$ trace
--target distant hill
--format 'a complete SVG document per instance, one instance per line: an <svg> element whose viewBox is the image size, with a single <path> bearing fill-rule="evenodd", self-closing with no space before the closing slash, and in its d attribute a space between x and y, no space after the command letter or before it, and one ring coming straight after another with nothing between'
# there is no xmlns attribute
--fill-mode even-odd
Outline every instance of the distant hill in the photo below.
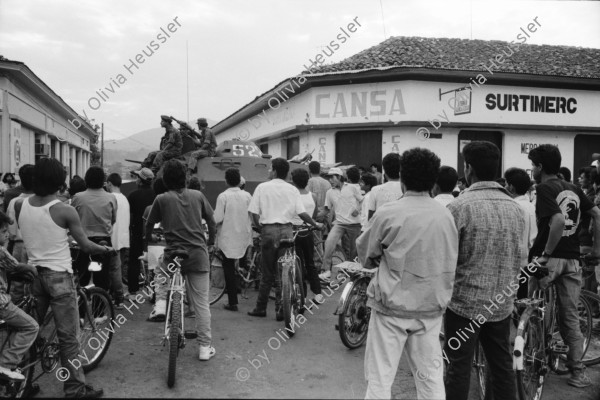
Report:
<svg viewBox="0 0 600 400"><path fill-rule="evenodd" d="M164 134L164 128L159 127L157 128L147 129L129 136L123 139L117 140L105 140L104 144L105 150L105 164L109 165L118 162L124 163L126 165L132 165L123 161L126 159L143 160L150 151L158 150L161 138ZM218 121L207 119L209 126L215 125ZM193 121L188 123L198 130L196 122ZM174 127L178 127L178 123L174 123Z"/></svg>

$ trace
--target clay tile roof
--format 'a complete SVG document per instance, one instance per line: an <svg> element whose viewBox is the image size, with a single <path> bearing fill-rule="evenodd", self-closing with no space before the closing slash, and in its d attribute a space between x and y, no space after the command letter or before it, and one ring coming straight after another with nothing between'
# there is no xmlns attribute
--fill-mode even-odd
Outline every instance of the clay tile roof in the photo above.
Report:
<svg viewBox="0 0 600 400"><path fill-rule="evenodd" d="M497 67L492 66L489 60L500 54L511 55L511 49L508 42L444 38L402 37L391 37L381 43L334 64L324 65L313 69L313 73L323 73L395 67L469 71L482 71L489 75L483 64L490 67L494 73L499 72L585 78L600 78L600 49L565 46L523 44L519 46L519 50L509 57L504 56L503 64L496 63Z"/></svg>

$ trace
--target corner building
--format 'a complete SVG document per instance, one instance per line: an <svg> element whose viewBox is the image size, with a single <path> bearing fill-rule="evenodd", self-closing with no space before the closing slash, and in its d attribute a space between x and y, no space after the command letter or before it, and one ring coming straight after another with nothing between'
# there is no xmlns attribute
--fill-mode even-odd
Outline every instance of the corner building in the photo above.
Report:
<svg viewBox="0 0 600 400"><path fill-rule="evenodd" d="M0 55L0 173L16 173L23 164L34 164L39 158L50 157L58 159L67 169L67 176L71 177L76 174L83 176L90 165L91 158L90 145L95 139L97 134L93 127L81 117L59 96L22 62L8 60Z"/></svg>
<svg viewBox="0 0 600 400"><path fill-rule="evenodd" d="M465 164L460 153L465 144L474 140L485 140L495 143L501 150L501 172L510 167L520 167L531 173L528 152L542 143L557 144L563 156L563 165L574 171L591 163L591 153L600 152L600 50L562 46L515 44L498 41L409 37L394 37L335 64L312 67L310 71L283 81L213 127L219 141L236 138L254 140L264 153L286 158L314 150L313 159L325 163L340 162L368 167L373 162L380 163L383 156L390 152L402 152L413 147L426 147L440 156L443 165L454 166L462 176Z"/></svg>

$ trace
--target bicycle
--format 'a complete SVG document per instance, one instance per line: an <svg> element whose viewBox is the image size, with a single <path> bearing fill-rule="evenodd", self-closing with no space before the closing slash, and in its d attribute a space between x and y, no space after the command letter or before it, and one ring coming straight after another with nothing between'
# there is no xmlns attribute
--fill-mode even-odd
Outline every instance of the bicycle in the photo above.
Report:
<svg viewBox="0 0 600 400"><path fill-rule="evenodd" d="M37 320L40 326L38 337L21 362L18 369L25 377L25 381L19 382L9 380L0 382L0 386L4 386L9 395L16 398L29 397L40 389L34 384L44 373L50 373L54 371L59 361L59 346L53 312L51 307L43 318L38 315L37 306L37 300L31 293L31 287L32 281L24 281L25 295L15 304ZM114 309L108 293L102 289L93 286L81 287L75 278L80 316L80 327L78 338L80 345L80 352L84 357L79 358L80 366L84 372L88 372L96 368L108 351L113 336L114 330L110 323L114 317ZM11 331L4 325L0 325L0 329L3 348ZM37 377L33 377L36 364L41 364L42 372ZM92 347L90 341L97 333L96 342L100 344ZM106 322L111 329L104 327Z"/></svg>
<svg viewBox="0 0 600 400"><path fill-rule="evenodd" d="M168 360L168 365L167 384L169 388L174 386L176 375L176 363L179 350L185 348L185 339L192 339L197 336L195 332L186 332L184 324L185 320L183 313L185 294L185 281L181 272L181 265L179 261L189 258L186 251L176 250L171 253L171 257L174 262L175 270L171 279L168 295L168 303L164 329L164 333L161 343L164 347L168 342L169 353Z"/></svg>
<svg viewBox="0 0 600 400"><path fill-rule="evenodd" d="M338 323L335 328L339 331L340 338L344 345L350 349L354 349L360 347L366 340L371 311L367 304L367 288L377 269L364 269L361 264L356 262L344 262L338 265L339 269L344 271L350 278L344 287L336 309L333 315L338 315Z"/></svg>
<svg viewBox="0 0 600 400"><path fill-rule="evenodd" d="M556 301L556 290L552 282L545 290L535 290L530 298L515 301L516 309L521 310L513 352L513 364L516 370L517 384L518 393L521 400L540 400L546 375L551 370L560 375L568 373L568 369L563 367L569 347L563 343L557 328L558 312ZM585 295L580 295L578 307L581 328L584 339L583 357L584 359L590 341L592 320L591 309ZM548 268L539 265L534 258L535 267L538 269L534 275L540 278L549 274Z"/></svg>
<svg viewBox="0 0 600 400"><path fill-rule="evenodd" d="M301 228L294 228L294 233L292 238L285 238L280 240L280 251L284 253L278 259L277 263L278 271L281 271L281 281L284 323L287 333L291 338L295 333L295 321L299 314L303 314L304 310L305 298L302 260L297 256L295 248L295 240L300 232L304 233L309 232L315 228L302 226Z"/></svg>
<svg viewBox="0 0 600 400"><path fill-rule="evenodd" d="M259 238L255 238L249 252L247 259L246 267L243 267L237 260L235 264L236 274L236 279L238 288L241 292L243 298L248 298L246 295L247 289L254 285L257 290L260 280L260 271L261 255ZM210 255L210 283L209 302L211 306L222 298L226 291L226 287L223 273L222 258L223 254L214 254L220 252L216 251Z"/></svg>

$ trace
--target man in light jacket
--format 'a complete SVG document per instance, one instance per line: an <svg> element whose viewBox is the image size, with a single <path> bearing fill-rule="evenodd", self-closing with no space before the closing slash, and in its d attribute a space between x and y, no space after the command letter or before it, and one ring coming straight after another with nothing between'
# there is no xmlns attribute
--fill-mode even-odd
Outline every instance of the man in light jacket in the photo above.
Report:
<svg viewBox="0 0 600 400"><path fill-rule="evenodd" d="M415 148L405 152L401 158L401 181L404 194L402 198L385 204L377 210L364 233L357 240L358 255L361 263L367 267L379 261L379 267L367 289L368 305L372 309L365 358L365 377L368 381L366 398L389 398L401 355L405 351L414 376L418 399L444 399L443 360L439 337L443 314L452 294L458 251L458 233L451 214L445 207L428 195L437 179L441 160L428 149Z"/></svg>

